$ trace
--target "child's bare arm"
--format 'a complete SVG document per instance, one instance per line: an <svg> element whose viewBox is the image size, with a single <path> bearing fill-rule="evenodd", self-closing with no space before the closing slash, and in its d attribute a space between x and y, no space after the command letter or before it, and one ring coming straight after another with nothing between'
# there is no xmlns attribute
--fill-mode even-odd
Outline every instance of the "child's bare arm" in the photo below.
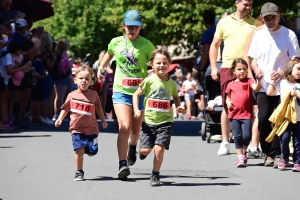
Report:
<svg viewBox="0 0 300 200"><path fill-rule="evenodd" d="M226 96L226 104L228 108L231 108L233 106L233 102L231 100L231 95L228 93Z"/></svg>
<svg viewBox="0 0 300 200"><path fill-rule="evenodd" d="M272 79L269 84L267 90L266 94L270 96L275 95L277 91L277 89L275 87L275 83L276 83L275 79Z"/></svg>
<svg viewBox="0 0 300 200"><path fill-rule="evenodd" d="M261 86L261 79L258 79L257 83L253 83L251 86L253 91L256 92L258 92L261 88L262 84Z"/></svg>
<svg viewBox="0 0 300 200"><path fill-rule="evenodd" d="M62 121L66 116L68 113L66 110L61 110L60 114L56 121L55 122L55 127L59 127L61 125Z"/></svg>
<svg viewBox="0 0 300 200"><path fill-rule="evenodd" d="M101 107L101 105L98 105L100 106L96 108L96 112L100 119L102 124L102 127L105 128L107 127L107 123L105 119L104 113Z"/></svg>
<svg viewBox="0 0 300 200"><path fill-rule="evenodd" d="M141 114L141 113L138 106L139 104L139 98L142 94L143 92L141 88L139 87L133 95L133 100L134 116L135 118L139 118Z"/></svg>

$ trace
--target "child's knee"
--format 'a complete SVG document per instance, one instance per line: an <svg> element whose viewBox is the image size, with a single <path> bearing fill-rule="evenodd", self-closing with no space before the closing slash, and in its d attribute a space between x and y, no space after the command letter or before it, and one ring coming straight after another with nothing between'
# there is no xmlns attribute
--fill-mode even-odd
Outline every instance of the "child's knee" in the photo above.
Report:
<svg viewBox="0 0 300 200"><path fill-rule="evenodd" d="M77 155L84 155L85 151L85 149L83 148L78 148L80 149L76 149L75 151Z"/></svg>
<svg viewBox="0 0 300 200"><path fill-rule="evenodd" d="M164 152L165 148L164 146L158 145L156 144L154 148L155 150L156 155L157 154L162 153Z"/></svg>
<svg viewBox="0 0 300 200"><path fill-rule="evenodd" d="M149 155L152 150L152 148L141 148L140 151L142 154L146 156L147 155Z"/></svg>

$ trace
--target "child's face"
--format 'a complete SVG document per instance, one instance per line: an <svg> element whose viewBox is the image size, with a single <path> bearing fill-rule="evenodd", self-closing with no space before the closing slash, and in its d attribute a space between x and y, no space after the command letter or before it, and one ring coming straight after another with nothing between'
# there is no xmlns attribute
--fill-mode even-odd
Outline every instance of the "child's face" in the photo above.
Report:
<svg viewBox="0 0 300 200"><path fill-rule="evenodd" d="M166 74L168 69L169 69L170 62L169 62L168 58L164 55L160 54L156 54L153 60L152 67L153 68L155 73L158 74Z"/></svg>
<svg viewBox="0 0 300 200"><path fill-rule="evenodd" d="M88 90L88 89L92 82L92 78L90 73L87 71L82 71L78 73L74 79L74 81L77 85L79 90L84 91Z"/></svg>
<svg viewBox="0 0 300 200"><path fill-rule="evenodd" d="M189 72L186 76L187 81L188 80L191 80L191 74Z"/></svg>
<svg viewBox="0 0 300 200"><path fill-rule="evenodd" d="M247 70L248 72L247 66L240 63L237 63L234 70L234 73L237 77L237 79L241 80L245 78L247 75Z"/></svg>
<svg viewBox="0 0 300 200"><path fill-rule="evenodd" d="M296 64L293 66L292 72L292 76L297 80L298 79L300 79L300 63Z"/></svg>

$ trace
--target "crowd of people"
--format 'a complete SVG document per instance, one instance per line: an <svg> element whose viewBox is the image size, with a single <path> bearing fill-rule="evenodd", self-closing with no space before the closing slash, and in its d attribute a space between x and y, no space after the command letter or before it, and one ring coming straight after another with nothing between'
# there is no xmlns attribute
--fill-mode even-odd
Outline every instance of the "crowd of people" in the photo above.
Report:
<svg viewBox="0 0 300 200"><path fill-rule="evenodd" d="M70 56L69 51L70 45L67 39L61 38L55 43L41 25L31 30L30 20L25 20L23 15L13 18L13 25L0 24L1 43L0 82L1 110L1 129L28 128L32 125L46 124L60 126L64 118L70 113L70 126L76 165L75 180L84 180L83 161L84 154L92 156L97 154L99 129L97 117L101 120L102 127L107 128L105 113L113 113L114 126L118 128L117 148L118 152L118 178L124 181L130 174L130 166L134 165L138 157L143 160L154 150L153 168L150 178L150 186L160 186L160 172L165 150L169 150L174 120L185 112L189 119L195 119L202 110L213 110L214 106L223 105L221 117L222 141L217 155L226 155L230 152L228 143L230 130L233 134L238 159L236 167L246 167L248 155L258 156L262 151L266 156L265 165L285 170L289 161L289 140L293 137L294 152L293 157L294 166L292 171L300 172L300 113L300 83L300 57L299 43L294 32L280 24L281 10L277 5L270 3L263 4L259 18L255 19L249 15L252 7L253 0L235 0L236 10L233 14L225 13L216 25L215 12L208 10L203 12L203 21L207 28L202 37L200 44L201 57L192 71L185 73L178 66L173 74L167 74L172 61L169 52L163 47L156 48L151 42L139 34L142 27L142 17L138 10L129 10L125 13L122 23L124 35L111 39L107 51L101 51L98 60L93 64L84 63L81 59L73 60ZM205 86L204 79L209 69L213 80L220 81L221 94L210 102L205 102L203 90ZM222 61L221 69L217 67L217 61ZM281 113L272 115L274 110ZM140 149L137 150L138 140ZM273 124L269 120L271 115Z"/></svg>

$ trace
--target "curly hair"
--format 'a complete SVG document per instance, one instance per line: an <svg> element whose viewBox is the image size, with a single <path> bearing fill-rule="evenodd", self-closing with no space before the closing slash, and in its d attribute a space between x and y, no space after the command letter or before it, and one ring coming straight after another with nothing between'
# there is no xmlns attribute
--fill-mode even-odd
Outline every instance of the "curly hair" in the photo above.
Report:
<svg viewBox="0 0 300 200"><path fill-rule="evenodd" d="M289 62L285 68L283 70L283 74L281 78L290 81L292 73L293 68L295 65L300 63L300 58L298 57L293 57ZM299 83L300 81L300 79L298 79L295 81Z"/></svg>
<svg viewBox="0 0 300 200"><path fill-rule="evenodd" d="M94 75L93 69L87 65L82 65L78 67L75 73L75 77L77 77L78 74L83 71L88 71L91 76L91 81L92 79L92 78Z"/></svg>

